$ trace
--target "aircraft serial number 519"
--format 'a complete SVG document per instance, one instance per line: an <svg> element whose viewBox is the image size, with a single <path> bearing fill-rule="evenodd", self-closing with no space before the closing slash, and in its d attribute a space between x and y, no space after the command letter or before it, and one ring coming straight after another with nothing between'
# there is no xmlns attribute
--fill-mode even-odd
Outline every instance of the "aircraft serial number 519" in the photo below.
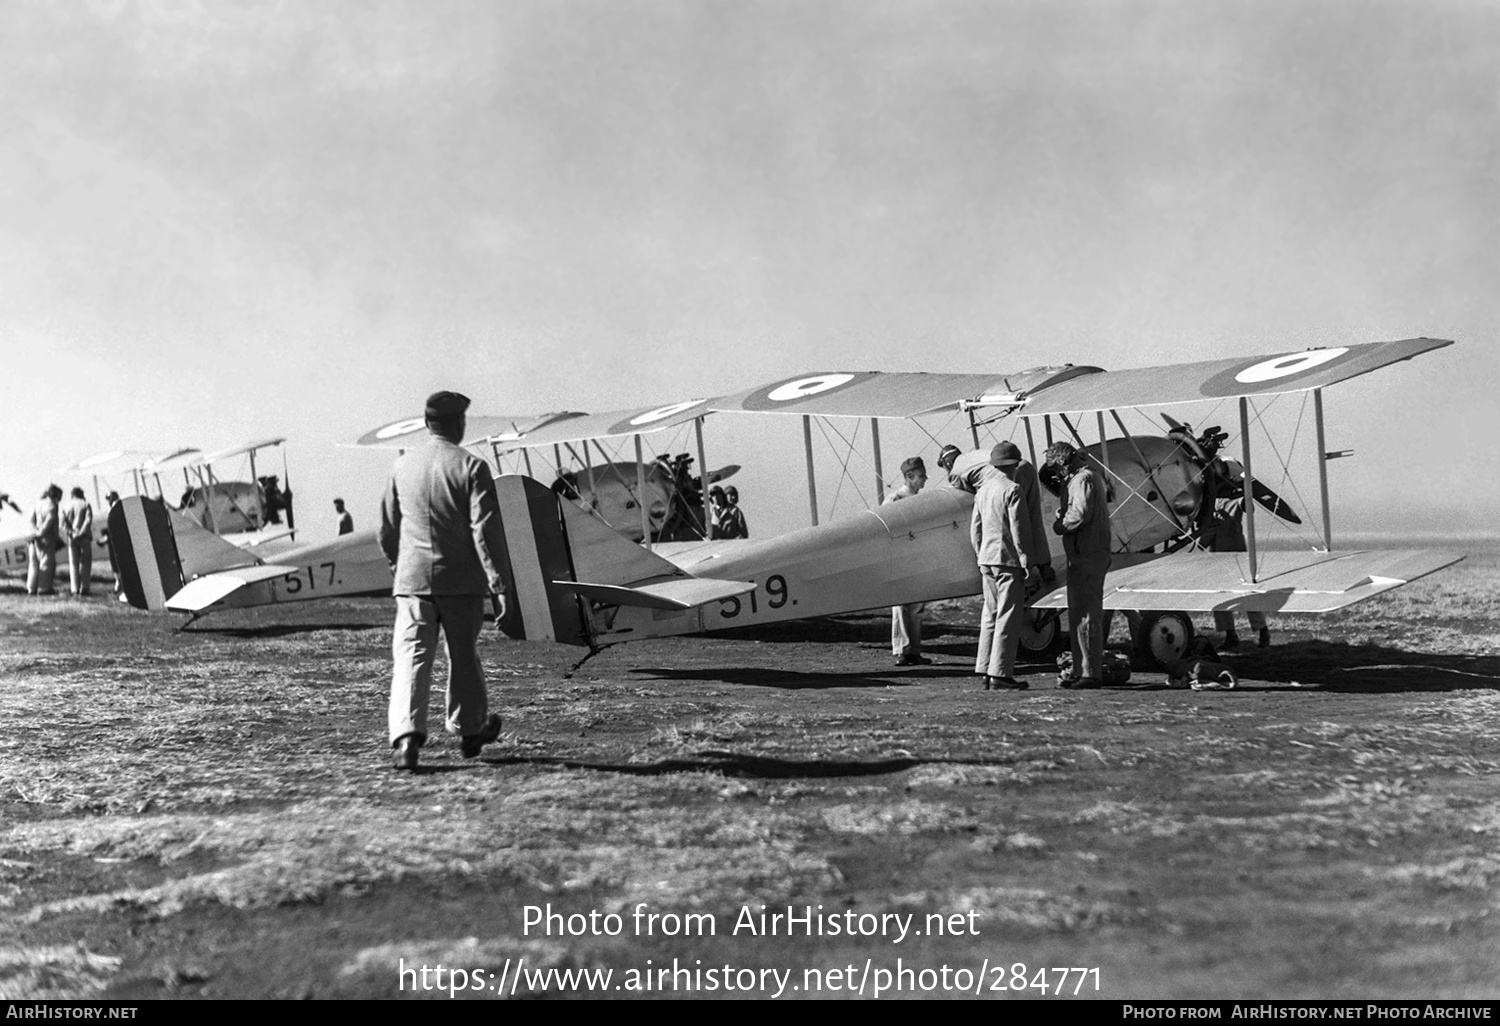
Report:
<svg viewBox="0 0 1500 1026"><path fill-rule="evenodd" d="M307 590L315 590L319 587L332 587L335 583L335 562L325 562L317 565L316 570L320 571L326 568L327 572L327 579L321 586L318 582L319 573L315 573L315 567L311 565L305 567L305 571L300 571L284 575L282 579L289 594L299 593L304 587L303 579L305 575Z"/></svg>
<svg viewBox="0 0 1500 1026"><path fill-rule="evenodd" d="M788 602L788 589L785 579L780 575L773 575L764 583L768 598L765 604L772 609L779 609ZM722 618L734 618L740 615L743 608L742 597L733 597L720 600L721 609L720 614ZM743 597L748 600L749 612L753 614L758 612L757 588Z"/></svg>

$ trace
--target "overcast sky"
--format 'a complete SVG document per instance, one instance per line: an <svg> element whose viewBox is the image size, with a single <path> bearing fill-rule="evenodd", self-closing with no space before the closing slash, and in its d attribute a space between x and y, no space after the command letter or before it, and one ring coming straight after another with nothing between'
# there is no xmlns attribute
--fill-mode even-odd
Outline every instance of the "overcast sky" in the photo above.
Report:
<svg viewBox="0 0 1500 1026"><path fill-rule="evenodd" d="M1330 445L1359 451L1332 469L1338 521L1356 526L1492 527L1500 505L1500 349L1500 5L1475 2L689 2L610 0L471 3L213 0L11 0L0 7L0 349L6 392L0 484L26 505L62 465L107 448L219 447L269 434L287 435L300 517L312 540L333 532L332 496L346 497L360 527L370 526L391 457L335 447L414 410L438 387L466 391L481 414L616 409L730 392L805 370L1007 371L1061 361L1116 368L1427 335L1459 344L1330 392ZM709 422L710 463L737 462L752 528L787 529L806 518L796 421L749 427ZM914 449L923 436L893 429L889 445Z"/></svg>

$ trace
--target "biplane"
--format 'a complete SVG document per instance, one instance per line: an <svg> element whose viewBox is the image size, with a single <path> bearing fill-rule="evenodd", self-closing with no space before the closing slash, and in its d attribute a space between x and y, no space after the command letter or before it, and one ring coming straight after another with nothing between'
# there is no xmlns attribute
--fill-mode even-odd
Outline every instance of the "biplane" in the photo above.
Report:
<svg viewBox="0 0 1500 1026"><path fill-rule="evenodd" d="M974 449L997 423L1023 433L1031 458L1057 435L1073 440L1098 463L1115 490L1110 520L1117 554L1106 584L1106 608L1141 613L1141 644L1163 662L1187 647L1194 612L1255 610L1284 613L1325 613L1390 590L1462 559L1449 552L1336 550L1333 541L1322 396L1323 388L1451 344L1422 338L1119 371L1069 366L998 375L823 372L788 378L720 399L671 404L589 425L582 414L479 440L511 449L521 442L562 445L548 431L584 438L601 425L618 433L702 414L778 414L802 418L812 526L765 540L703 541L644 546L627 539L579 503L527 474L504 474L496 481L508 553L504 573L510 598L502 627L509 636L594 646L978 594L981 586L968 531L973 497L960 489L935 486L909 499L820 523L810 433L814 417L870 419L878 486L882 481L878 420L943 414L964 418ZM137 603L200 615L210 609L388 589L391 578L371 534L278 555L274 564L232 567L225 547L184 559L183 530L167 513L131 508L137 563L156 567L154 600ZM1319 506L1315 537L1304 548L1268 550L1257 544L1256 506L1287 523L1302 521L1288 502L1255 477L1251 429L1276 397L1298 393L1313 403ZM1246 504L1247 552L1204 552L1194 544L1194 526L1205 495L1213 487L1240 487L1256 500ZM1230 435L1216 426L1197 432L1167 416L1165 435L1130 433L1120 411L1206 402L1237 406L1239 461L1218 455ZM1056 547L1057 586L1034 596L1032 652L1052 646L1063 628L1054 612L1065 605L1066 564ZM1097 441L1082 437L1091 414Z"/></svg>
<svg viewBox="0 0 1500 1026"><path fill-rule="evenodd" d="M707 538L702 477L693 471L694 457L686 452L645 458L644 440L673 428L691 428L696 439L697 465L704 466L702 420L709 412L707 399L695 399L661 406L590 414L573 411L529 416L469 416L467 449L491 460L499 474L511 469L537 478L550 473L552 489L588 509L594 516L629 539L649 544ZM403 449L425 440L424 419L414 416L367 432L354 445ZM739 470L735 464L709 471L707 485L726 479ZM608 448L633 440L635 444L634 460Z"/></svg>
<svg viewBox="0 0 1500 1026"><path fill-rule="evenodd" d="M1191 614L1210 611L1329 612L1400 586L1462 559L1456 553L1406 550L1338 551L1333 544L1322 392L1326 387L1451 344L1423 338L1119 371L1068 366L1000 376L823 372L784 379L711 403L717 413L770 413L801 417L808 462L808 494L814 522L818 516L810 421L818 416L882 419L954 411L964 414L976 449L982 422L1019 424L1035 461L1037 446L1063 433L1094 458L1116 491L1110 519L1117 554L1106 584L1105 608L1140 613L1140 644L1163 663L1182 653L1193 633ZM917 496L762 541L710 542L640 552L596 530L569 505L546 501L535 482L516 477L499 481L512 567L505 629L515 637L544 638L590 646L978 594L979 577L968 535L973 496L954 488L930 487ZM1256 505L1288 523L1301 520L1287 502L1255 478L1251 427L1265 411L1255 406L1295 392L1312 399L1319 515L1311 545L1268 551L1257 544ZM1196 435L1169 417L1167 437L1129 433L1119 411L1205 402L1234 404L1238 414L1239 460L1231 463L1213 453L1228 436L1216 427ZM1193 545L1196 513L1215 477L1247 491L1245 553L1207 552ZM1062 569L1056 586L1035 596L1033 610L1057 610L1065 607L1066 562L1056 544L1053 564ZM1034 651L1054 643L1059 621L1038 612L1028 646ZM693 602L684 593L715 582L742 592ZM1092 414L1099 440L1087 445L1081 429ZM872 430L879 481L878 432ZM1109 437L1106 416L1120 431Z"/></svg>
<svg viewBox="0 0 1500 1026"><path fill-rule="evenodd" d="M193 447L159 451L113 450L80 460L56 471L62 480L90 478L95 511L94 560L104 566L109 559L105 493L122 489L160 500L197 527L230 540L237 547L251 548L293 537L295 529L289 486L283 490L281 481L288 481L284 451L281 475L259 474L257 460L261 451L282 446L284 438L270 438L206 453ZM25 569L27 562L28 534L0 542L0 569ZM248 468L248 481L240 472Z"/></svg>
<svg viewBox="0 0 1500 1026"><path fill-rule="evenodd" d="M263 554L224 543L182 503L176 509L150 496L123 500L118 517L129 538L117 548L126 598L138 607L187 613L195 619L211 611L347 596L389 593L393 578L374 531L355 532L332 541ZM688 475L689 459L643 461L641 436L685 425L697 428L700 459L702 454L701 419L707 412L705 399L659 407L594 414L567 412L518 417L476 416L466 419L471 437L463 445L477 454L492 453L498 467L508 458L531 470L534 451L551 452L556 475L550 490L629 545L646 539L649 546L664 537L702 537L700 488ZM402 450L426 441L425 421L420 417L397 420L366 433L354 445ZM630 463L613 458L603 445L635 435L637 461ZM739 468L731 466L711 473L710 482L724 478ZM576 459L580 469L565 469L563 450Z"/></svg>

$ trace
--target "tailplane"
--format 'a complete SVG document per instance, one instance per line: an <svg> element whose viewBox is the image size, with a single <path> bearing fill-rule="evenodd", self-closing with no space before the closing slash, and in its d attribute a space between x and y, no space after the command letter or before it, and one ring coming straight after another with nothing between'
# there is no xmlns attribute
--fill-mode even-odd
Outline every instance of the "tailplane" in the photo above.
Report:
<svg viewBox="0 0 1500 1026"><path fill-rule="evenodd" d="M595 617L609 615L611 607L632 606L678 611L752 591L753 583L700 579L627 539L532 478L506 474L495 481L507 551L502 573L507 590L507 609L500 626L507 635L520 639L543 640L593 647L597 636Z"/></svg>
<svg viewBox="0 0 1500 1026"><path fill-rule="evenodd" d="M108 527L116 567L127 602L139 609L166 610L168 600L189 581L209 573L257 564L261 561L242 549L194 523L158 499L134 496L123 499L109 512Z"/></svg>

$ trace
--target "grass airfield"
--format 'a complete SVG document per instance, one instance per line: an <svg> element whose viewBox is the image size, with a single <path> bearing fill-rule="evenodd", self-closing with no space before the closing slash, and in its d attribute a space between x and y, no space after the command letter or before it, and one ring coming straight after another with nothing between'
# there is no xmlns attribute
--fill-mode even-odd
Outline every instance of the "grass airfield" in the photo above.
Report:
<svg viewBox="0 0 1500 1026"><path fill-rule="evenodd" d="M1500 985L1500 555L1487 554L1333 617L1272 619L1275 646L1232 656L1242 687L1225 693L1166 688L1159 673L1137 672L1131 686L1081 693L1058 690L1048 668L1034 666L1028 693L982 693L971 673L976 603L940 603L928 613L928 667L895 669L888 653L888 616L868 614L703 638L644 642L603 651L566 678L579 651L485 634L481 650L506 733L479 761L460 758L456 738L432 737L417 776L390 772L384 732L391 604L368 598L210 616L188 633L97 594L88 600L26 598L16 580L0 580L0 998L450 997L398 971L440 964L465 969L464 998L580 995L517 970L611 970L606 996L782 996L839 996L913 969L897 997L963 996L946 983L992 998L1497 998ZM844 922L907 922L923 936L765 936L742 923L790 906ZM756 971L749 991L660 989L648 974L676 967ZM527 928L527 907L622 918L618 936ZM665 935L691 914L702 935ZM923 927L939 921L962 930L938 937ZM648 936L632 912L659 915Z"/></svg>

